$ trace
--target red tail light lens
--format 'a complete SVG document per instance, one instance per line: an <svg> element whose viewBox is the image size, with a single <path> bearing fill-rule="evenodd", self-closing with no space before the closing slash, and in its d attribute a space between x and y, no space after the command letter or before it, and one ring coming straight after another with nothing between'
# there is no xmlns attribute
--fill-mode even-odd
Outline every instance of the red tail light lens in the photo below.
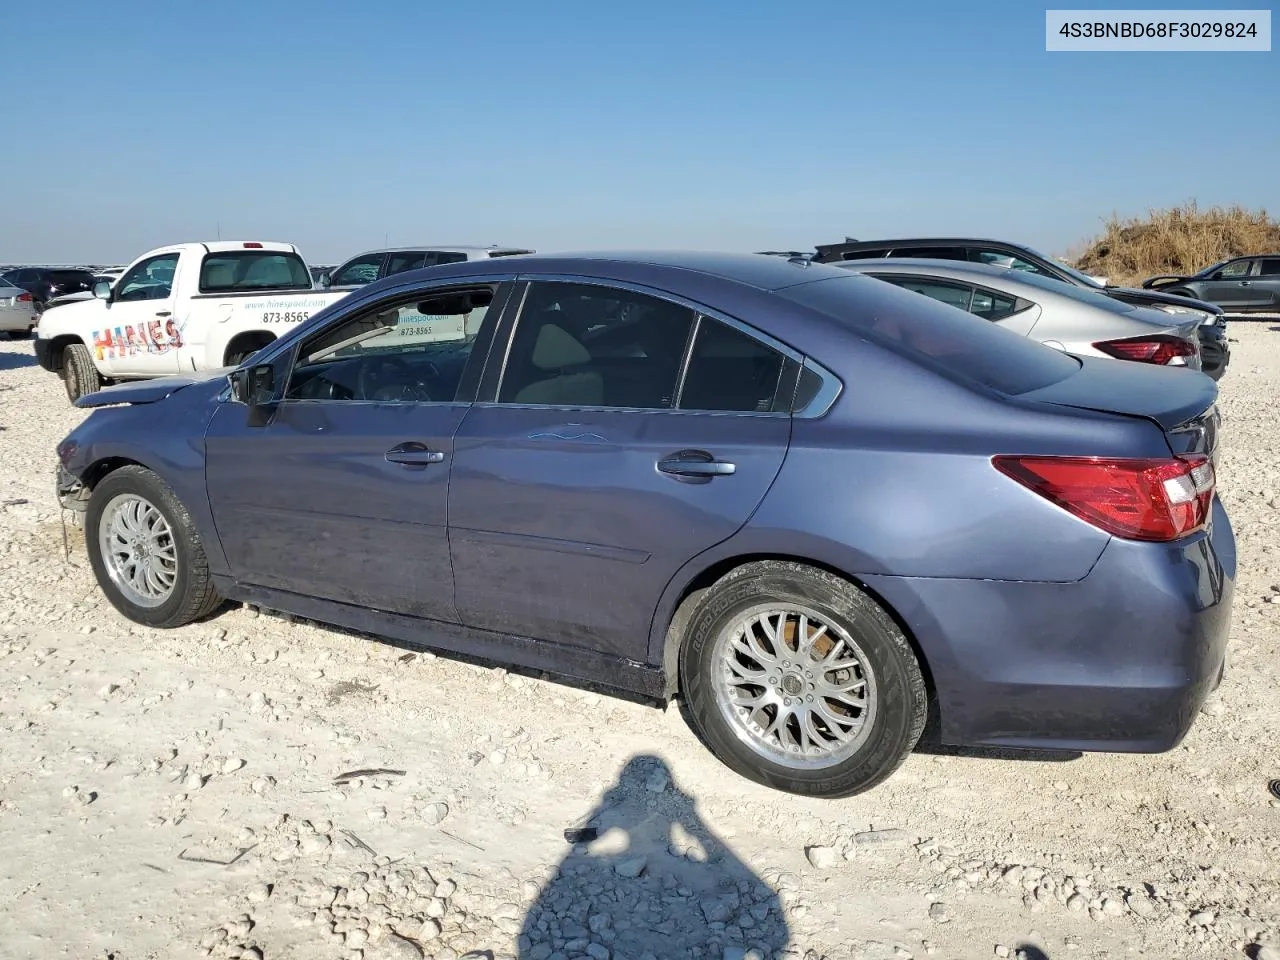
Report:
<svg viewBox="0 0 1280 960"><path fill-rule="evenodd" d="M1191 341L1171 335L1162 334L1145 337L1137 337L1098 342L1092 344L1095 348L1115 358L1160 365L1185 364L1184 358L1194 356L1199 348Z"/></svg>
<svg viewBox="0 0 1280 960"><path fill-rule="evenodd" d="M253 249L263 249L263 244L259 242L244 242L243 245L244 248Z"/></svg>
<svg viewBox="0 0 1280 960"><path fill-rule="evenodd" d="M1029 456L996 456L992 462L998 470L1074 515L1120 538L1164 542L1175 540L1204 527L1211 509L1216 481L1213 465L1206 455L1196 454L1164 459L1123 459Z"/></svg>

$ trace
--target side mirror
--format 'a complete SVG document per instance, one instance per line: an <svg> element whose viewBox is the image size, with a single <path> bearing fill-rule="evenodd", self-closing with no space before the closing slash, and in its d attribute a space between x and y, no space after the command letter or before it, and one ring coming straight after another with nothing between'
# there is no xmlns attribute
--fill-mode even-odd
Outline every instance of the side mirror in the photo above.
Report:
<svg viewBox="0 0 1280 960"><path fill-rule="evenodd" d="M228 375L232 400L249 406L249 424L253 426L265 425L276 400L274 369L271 364L260 364L252 367L237 369Z"/></svg>
<svg viewBox="0 0 1280 960"><path fill-rule="evenodd" d="M92 290L94 298L110 302L112 294L112 287L109 281L103 280L99 280L94 283Z"/></svg>

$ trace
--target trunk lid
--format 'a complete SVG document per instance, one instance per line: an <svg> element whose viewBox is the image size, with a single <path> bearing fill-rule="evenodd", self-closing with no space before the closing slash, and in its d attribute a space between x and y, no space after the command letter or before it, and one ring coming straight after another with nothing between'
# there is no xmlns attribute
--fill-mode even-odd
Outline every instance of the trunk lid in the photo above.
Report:
<svg viewBox="0 0 1280 960"><path fill-rule="evenodd" d="M1202 452L1214 456L1220 419L1216 406L1218 387L1212 379L1195 371L1117 360L1080 357L1081 369L1075 374L1048 386L1020 395L1020 399L1093 411L1146 418L1158 424L1164 431L1174 453Z"/></svg>

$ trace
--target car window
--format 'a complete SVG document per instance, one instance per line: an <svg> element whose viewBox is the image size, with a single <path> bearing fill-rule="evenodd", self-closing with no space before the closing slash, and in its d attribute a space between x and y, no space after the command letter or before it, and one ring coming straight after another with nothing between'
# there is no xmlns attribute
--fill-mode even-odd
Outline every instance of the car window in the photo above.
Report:
<svg viewBox="0 0 1280 960"><path fill-rule="evenodd" d="M1222 278L1226 279L1237 278L1242 278L1250 275L1254 260L1239 260L1227 264L1220 270L1218 275Z"/></svg>
<svg viewBox="0 0 1280 960"><path fill-rule="evenodd" d="M369 284L378 278L378 272L384 256L380 253L364 255L356 258L343 265L331 278L331 284L337 286Z"/></svg>
<svg viewBox="0 0 1280 960"><path fill-rule="evenodd" d="M968 311L973 294L973 288L969 285L929 279L923 279L893 274L883 274L869 273L868 275L914 292L924 295L962 310Z"/></svg>
<svg viewBox="0 0 1280 960"><path fill-rule="evenodd" d="M493 287L483 286L422 295L383 302L342 321L302 345L285 396L290 400L387 402L402 403L452 402L481 326L493 299Z"/></svg>
<svg viewBox="0 0 1280 960"><path fill-rule="evenodd" d="M1280 258L1265 258L1261 260L1260 275L1269 277L1280 276Z"/></svg>
<svg viewBox="0 0 1280 960"><path fill-rule="evenodd" d="M1053 274L1032 262L1023 258L997 250L985 248L973 248L970 252L970 259L977 262L990 264L1010 269L1051 277Z"/></svg>
<svg viewBox="0 0 1280 960"><path fill-rule="evenodd" d="M778 295L821 313L851 333L848 349L857 349L858 338L871 340L928 368L950 374L1004 394L1018 395L1062 380L1080 370L1079 360L989 322L884 284L868 284L864 278L852 275L800 284L778 291Z"/></svg>
<svg viewBox="0 0 1280 960"><path fill-rule="evenodd" d="M983 288L974 288L973 298L968 311L989 321L997 321L1008 317L1019 311L1017 298Z"/></svg>
<svg viewBox="0 0 1280 960"><path fill-rule="evenodd" d="M163 300L171 296L173 279L179 257L179 253L169 253L155 256L140 262L123 275L116 285L114 299L120 301Z"/></svg>
<svg viewBox="0 0 1280 960"><path fill-rule="evenodd" d="M426 260L426 253L421 251L415 252L396 252L388 255L386 267L383 275L386 276L423 267Z"/></svg>
<svg viewBox="0 0 1280 960"><path fill-rule="evenodd" d="M841 259L846 260L864 259L881 258L887 256L889 252L888 248L880 247L882 248L863 248L845 252L841 255Z"/></svg>
<svg viewBox="0 0 1280 960"><path fill-rule="evenodd" d="M652 296L602 286L564 282L537 282L531 285L515 329L499 391L498 402L520 404L667 409L674 405L679 373L694 321L694 311Z"/></svg>
<svg viewBox="0 0 1280 960"><path fill-rule="evenodd" d="M968 258L966 249L962 247L951 246L913 247L907 246L893 249L891 256L902 258L940 259L949 260L964 260Z"/></svg>
<svg viewBox="0 0 1280 960"><path fill-rule="evenodd" d="M699 322L687 370L680 393L679 408L687 410L747 412L767 412L773 409L786 358L776 350L744 332L714 319L702 317Z"/></svg>
<svg viewBox="0 0 1280 960"><path fill-rule="evenodd" d="M199 288L200 293L232 292L241 290L280 289L308 290L312 288L312 280L302 258L295 253L257 250L246 250L213 253L206 255L201 265Z"/></svg>
<svg viewBox="0 0 1280 960"><path fill-rule="evenodd" d="M426 255L425 266L432 266L453 263L466 262L468 258L465 253L454 251L429 251Z"/></svg>

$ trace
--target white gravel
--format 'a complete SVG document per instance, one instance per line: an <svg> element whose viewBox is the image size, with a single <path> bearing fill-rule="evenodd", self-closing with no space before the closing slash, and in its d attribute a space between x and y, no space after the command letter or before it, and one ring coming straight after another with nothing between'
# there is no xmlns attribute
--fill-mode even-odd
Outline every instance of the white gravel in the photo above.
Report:
<svg viewBox="0 0 1280 960"><path fill-rule="evenodd" d="M802 957L852 958L1036 956L1270 957L1280 948L1280 804L1267 795L1267 780L1280 776L1280 714L1276 691L1280 601L1280 334L1270 322L1232 323L1233 365L1221 385L1226 453L1219 484L1238 533L1240 566L1228 678L1181 748L1159 756L1091 755L1069 761L916 753L884 787L834 804L780 794L737 779L705 752L673 709L665 712L518 675L405 652L352 634L242 608L179 631L157 632L126 623L99 597L76 529L67 562L52 487L53 446L79 419L57 380L34 365L29 341L0 342L0 897L0 956L138 958L529 958ZM570 845L563 831L587 826L598 834Z"/></svg>

